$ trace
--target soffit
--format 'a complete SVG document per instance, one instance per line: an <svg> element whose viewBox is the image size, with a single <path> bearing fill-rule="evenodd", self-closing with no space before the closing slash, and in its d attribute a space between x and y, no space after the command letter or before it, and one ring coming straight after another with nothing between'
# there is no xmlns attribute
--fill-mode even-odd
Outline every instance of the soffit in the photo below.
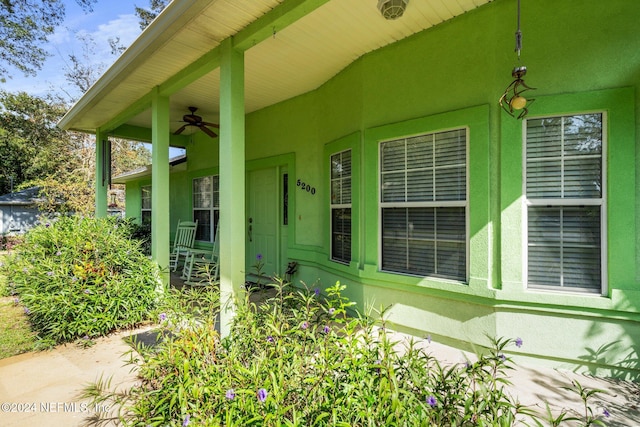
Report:
<svg viewBox="0 0 640 427"><path fill-rule="evenodd" d="M246 111L251 112L316 89L362 55L448 20L485 4L492 0L410 0L404 15L395 21L385 20L376 8L377 0L331 0L287 27L275 30L271 36L249 48L245 53L245 97ZM86 108L75 108L68 116L64 127L85 130L93 130L105 124L193 62L218 46L222 40L234 35L287 0L197 0L173 23L163 21L165 12L122 56L135 52L136 43L140 43L155 24L162 24L156 41L149 48L139 51L131 65L108 70L101 80L112 79L112 83L84 95ZM199 108L198 113L207 121L218 121L220 69L215 69L189 85L172 94L170 100L172 131L179 127L181 118L191 104ZM150 128L151 116L146 105L138 114L124 120L128 124Z"/></svg>

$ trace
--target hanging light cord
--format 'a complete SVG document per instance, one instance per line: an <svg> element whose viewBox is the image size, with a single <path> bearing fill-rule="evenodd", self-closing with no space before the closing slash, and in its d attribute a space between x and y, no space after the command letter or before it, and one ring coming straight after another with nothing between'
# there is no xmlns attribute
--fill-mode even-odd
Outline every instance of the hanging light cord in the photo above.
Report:
<svg viewBox="0 0 640 427"><path fill-rule="evenodd" d="M517 54L518 58L519 61L520 59L520 55L522 47L522 33L520 29L520 0L518 0L517 3L517 30L515 34L515 50Z"/></svg>

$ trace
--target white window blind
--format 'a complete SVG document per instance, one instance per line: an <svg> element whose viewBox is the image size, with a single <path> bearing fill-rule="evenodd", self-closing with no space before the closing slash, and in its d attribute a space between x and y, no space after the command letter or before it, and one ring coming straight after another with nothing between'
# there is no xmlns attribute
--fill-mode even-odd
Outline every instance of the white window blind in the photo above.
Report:
<svg viewBox="0 0 640 427"><path fill-rule="evenodd" d="M382 238L381 263L383 271L466 280L467 234L466 230L467 178L467 141L465 128L423 135L380 143L380 195Z"/></svg>
<svg viewBox="0 0 640 427"><path fill-rule="evenodd" d="M206 176L193 179L193 221L198 220L198 228L196 234L196 240L202 241L213 242L215 237L214 234L219 217L219 185L218 176Z"/></svg>
<svg viewBox="0 0 640 427"><path fill-rule="evenodd" d="M352 194L351 175L351 150L345 150L331 156L331 259L340 262L349 263L351 259L351 198Z"/></svg>
<svg viewBox="0 0 640 427"><path fill-rule="evenodd" d="M525 179L527 202L527 244L528 252L527 265L528 287L590 292L602 292L602 279L603 190L602 156L603 150L603 115L599 113L530 119L526 122L526 158Z"/></svg>

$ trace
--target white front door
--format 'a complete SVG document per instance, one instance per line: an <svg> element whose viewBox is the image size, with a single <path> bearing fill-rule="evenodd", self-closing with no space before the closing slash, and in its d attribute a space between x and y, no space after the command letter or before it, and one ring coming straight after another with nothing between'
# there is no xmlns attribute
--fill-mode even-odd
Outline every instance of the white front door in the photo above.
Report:
<svg viewBox="0 0 640 427"><path fill-rule="evenodd" d="M261 273L264 278L280 274L279 263L278 220L279 216L278 211L279 190L278 181L278 168L269 168L249 172L248 180L249 192L247 219L247 272L251 280L255 281L256 267L259 257L263 265Z"/></svg>

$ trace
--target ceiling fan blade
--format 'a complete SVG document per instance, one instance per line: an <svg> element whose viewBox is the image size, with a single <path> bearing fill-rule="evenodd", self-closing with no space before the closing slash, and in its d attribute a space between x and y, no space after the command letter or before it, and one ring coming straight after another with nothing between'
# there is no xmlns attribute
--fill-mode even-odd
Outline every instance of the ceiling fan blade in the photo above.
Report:
<svg viewBox="0 0 640 427"><path fill-rule="evenodd" d="M200 126L200 129L204 132L209 136L212 138L216 138L217 136L217 134L211 130L204 126Z"/></svg>
<svg viewBox="0 0 640 427"><path fill-rule="evenodd" d="M183 126L179 128L179 129L174 132L174 135L178 135L182 133L186 128L189 125L183 125Z"/></svg>
<svg viewBox="0 0 640 427"><path fill-rule="evenodd" d="M203 125L208 125L206 126L213 127L219 129L219 124L212 123L208 122L202 122Z"/></svg>

